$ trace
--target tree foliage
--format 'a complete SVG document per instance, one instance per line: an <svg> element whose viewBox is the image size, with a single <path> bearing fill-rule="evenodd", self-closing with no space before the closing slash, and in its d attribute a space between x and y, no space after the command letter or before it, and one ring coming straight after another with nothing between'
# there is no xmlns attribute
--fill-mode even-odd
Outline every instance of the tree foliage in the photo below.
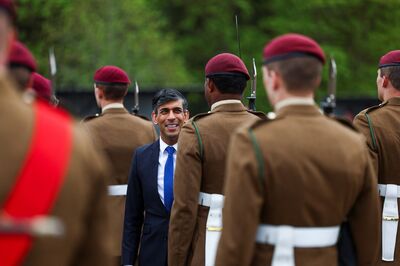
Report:
<svg viewBox="0 0 400 266"><path fill-rule="evenodd" d="M310 36L320 43L327 55L335 57L338 67L338 96L358 96L375 95L376 66L380 56L390 50L399 48L400 36L397 32L399 22L396 19L400 13L400 2L396 0L309 0L305 1L293 0L280 1L242 0L223 1L213 0L120 0L116 1L112 0L20 0L19 21L21 39L26 42L38 58L42 72L47 71L47 54L49 46L55 46L60 70L59 82L65 85L89 87L94 70L104 64L115 64L124 68L144 85L169 86L192 86L196 83L201 89L204 78L204 66L208 59L220 52L230 52L238 54L238 45L236 40L235 13L239 18L239 27L242 58L250 68L251 58L256 58L258 65L258 92L260 96L258 106L265 111L267 105L261 77L261 58L263 46L275 36L289 32L296 32ZM321 88L326 88L327 71L326 67ZM321 89L320 96L326 93Z"/></svg>

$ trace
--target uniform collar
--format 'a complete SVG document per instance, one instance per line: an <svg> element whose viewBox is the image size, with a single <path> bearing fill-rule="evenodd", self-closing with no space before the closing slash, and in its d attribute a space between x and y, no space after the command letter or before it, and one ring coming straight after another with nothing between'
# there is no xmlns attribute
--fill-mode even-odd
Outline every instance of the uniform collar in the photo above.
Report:
<svg viewBox="0 0 400 266"><path fill-rule="evenodd" d="M111 109L124 109L124 107L122 103L111 103L107 105L102 108L102 112L103 114L106 110Z"/></svg>
<svg viewBox="0 0 400 266"><path fill-rule="evenodd" d="M275 108L275 112L277 112L284 107L289 106L296 105L311 106L315 106L315 102L313 98L303 97L292 97L285 99L277 103L276 104L274 110Z"/></svg>
<svg viewBox="0 0 400 266"><path fill-rule="evenodd" d="M232 99L227 99L229 100L224 100L218 101L213 104L212 103L211 110L211 111L215 111L213 110L219 106L227 104L236 104L240 103L241 105L241 101L240 100Z"/></svg>
<svg viewBox="0 0 400 266"><path fill-rule="evenodd" d="M387 100L388 104L393 105L400 105L400 97L393 97Z"/></svg>
<svg viewBox="0 0 400 266"><path fill-rule="evenodd" d="M171 145L166 144L162 139L160 136L159 140L160 146L160 151L163 153L168 146L169 146ZM177 151L178 145L177 143L171 146L174 147L175 149L175 151Z"/></svg>

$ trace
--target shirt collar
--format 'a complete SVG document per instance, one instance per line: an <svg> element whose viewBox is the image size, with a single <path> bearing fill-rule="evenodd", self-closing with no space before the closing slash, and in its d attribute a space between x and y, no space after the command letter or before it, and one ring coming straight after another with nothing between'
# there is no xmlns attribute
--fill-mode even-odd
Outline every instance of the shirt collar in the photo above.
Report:
<svg viewBox="0 0 400 266"><path fill-rule="evenodd" d="M302 105L311 106L315 105L315 102L313 98L305 97L292 97L285 99L277 103L276 104L274 110L275 108L275 112L276 112L284 107L294 105Z"/></svg>
<svg viewBox="0 0 400 266"><path fill-rule="evenodd" d="M213 104L212 103L211 110L212 111L217 107L221 105L228 104L232 104L241 103L241 101L240 100L231 99L227 100L224 100L218 101Z"/></svg>
<svg viewBox="0 0 400 266"><path fill-rule="evenodd" d="M109 109L119 109L124 108L123 104L121 103L111 103L107 105L102 108L102 112L103 112Z"/></svg>
<svg viewBox="0 0 400 266"><path fill-rule="evenodd" d="M171 145L166 144L162 139L160 136L159 140L160 146L160 151L163 153L168 146L169 146ZM171 146L174 147L175 149L175 151L177 151L178 145L178 143L175 144Z"/></svg>

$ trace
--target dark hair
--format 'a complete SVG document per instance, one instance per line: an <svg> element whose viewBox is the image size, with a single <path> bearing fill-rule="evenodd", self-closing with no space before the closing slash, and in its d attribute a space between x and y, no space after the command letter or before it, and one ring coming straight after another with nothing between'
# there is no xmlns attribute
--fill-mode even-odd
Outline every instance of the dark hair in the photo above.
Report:
<svg viewBox="0 0 400 266"><path fill-rule="evenodd" d="M120 100L126 96L128 89L128 85L126 84L118 83L112 84L108 84L96 83L96 86L101 89L103 90L104 94L106 100Z"/></svg>
<svg viewBox="0 0 400 266"><path fill-rule="evenodd" d="M152 108L153 110L157 115L158 111L158 107L164 104L169 102L178 100L182 100L182 105L184 110L188 110L188 103L185 97L178 91L174 89L161 89L161 90L157 92L154 96L152 100Z"/></svg>
<svg viewBox="0 0 400 266"><path fill-rule="evenodd" d="M393 86L396 90L400 90L400 66L388 66L390 67L385 67L381 68L380 75L381 77L385 76L388 77L389 80Z"/></svg>
<svg viewBox="0 0 400 266"><path fill-rule="evenodd" d="M321 77L323 65L320 60L314 57L297 57L280 61L276 61L267 65L267 69L273 70L279 72L288 91L306 91L312 89L313 91L319 87Z"/></svg>
<svg viewBox="0 0 400 266"><path fill-rule="evenodd" d="M247 80L246 76L244 75L231 76L231 75L224 76L220 75L222 76L210 76L209 78L215 85L219 91L223 94L225 93L242 94L245 88L246 88Z"/></svg>

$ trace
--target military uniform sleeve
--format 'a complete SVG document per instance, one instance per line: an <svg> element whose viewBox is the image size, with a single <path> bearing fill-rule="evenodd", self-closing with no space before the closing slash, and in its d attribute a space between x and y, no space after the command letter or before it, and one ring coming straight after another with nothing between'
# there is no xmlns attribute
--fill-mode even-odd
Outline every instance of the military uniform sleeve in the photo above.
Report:
<svg viewBox="0 0 400 266"><path fill-rule="evenodd" d="M234 135L231 140L229 145L227 158L225 182L225 200L223 212L223 229L217 253L216 261L216 265L250 265L255 246L255 238L257 229L260 222L260 214L263 203L263 198L259 179L255 154L247 129L243 128Z"/></svg>
<svg viewBox="0 0 400 266"><path fill-rule="evenodd" d="M152 130L151 128L152 131L153 141L156 141L158 139L158 135L156 130L154 126L152 124Z"/></svg>
<svg viewBox="0 0 400 266"><path fill-rule="evenodd" d="M371 157L374 168L376 174L378 174L378 156L376 148L373 140L371 134L371 130L364 112L363 112L359 114L354 118L353 124L357 129L358 131L362 133L366 139L366 142L368 147L369 153Z"/></svg>
<svg viewBox="0 0 400 266"><path fill-rule="evenodd" d="M202 166L197 139L192 125L188 122L183 127L179 137L178 146L177 158L174 179L174 201L171 213L168 242L168 266L182 266L186 265L189 248L192 240L197 219L198 205L198 199L200 188L202 173Z"/></svg>
<svg viewBox="0 0 400 266"><path fill-rule="evenodd" d="M144 216L144 206L142 188L138 175L138 153L135 153L134 158L132 161L128 184L127 196L126 198L125 211L124 226L123 231L122 254L122 265L133 265L136 260L138 251Z"/></svg>
<svg viewBox="0 0 400 266"><path fill-rule="evenodd" d="M375 260L378 256L380 239L379 241L379 234L380 230L379 228L380 220L379 222L380 213L379 198L377 188L377 179L373 172L372 163L366 151L363 156L365 157L360 159L365 163L364 183L361 191L357 198L355 203L349 214L348 218L350 225L356 250L357 253L358 265L375 265Z"/></svg>
<svg viewBox="0 0 400 266"><path fill-rule="evenodd" d="M86 153L84 166L87 168L88 179L91 183L91 192L86 222L86 229L85 236L80 247L80 251L77 255L73 264L78 266L101 265L110 265L110 256L111 252L109 244L110 243L109 220L106 204L108 195L107 196L106 176L110 173L108 164L104 159L94 148L86 137L86 140L80 144L85 146Z"/></svg>

